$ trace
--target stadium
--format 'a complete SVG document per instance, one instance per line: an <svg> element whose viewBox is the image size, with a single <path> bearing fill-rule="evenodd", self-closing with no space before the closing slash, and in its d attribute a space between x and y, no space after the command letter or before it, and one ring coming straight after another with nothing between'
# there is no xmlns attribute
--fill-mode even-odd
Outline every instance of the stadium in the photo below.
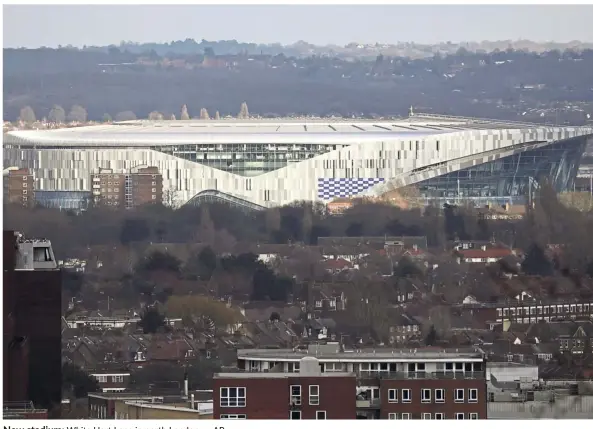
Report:
<svg viewBox="0 0 593 429"><path fill-rule="evenodd" d="M81 199L81 195L92 193L91 174L99 168L122 173L139 166L156 166L163 178L163 190L174 192L177 204L198 204L204 201L222 201L253 209L257 209L304 200L328 203L338 198L376 197L398 188L413 185L425 200L441 199L447 201L459 198L490 202L522 198L545 177L560 191L571 190L586 144L593 141L593 127L571 127L429 115L412 115L408 118L393 120L267 120L263 119L235 120L139 121L43 131L13 131L4 135L4 167L28 168L34 172L37 193L44 193L46 198Z"/></svg>

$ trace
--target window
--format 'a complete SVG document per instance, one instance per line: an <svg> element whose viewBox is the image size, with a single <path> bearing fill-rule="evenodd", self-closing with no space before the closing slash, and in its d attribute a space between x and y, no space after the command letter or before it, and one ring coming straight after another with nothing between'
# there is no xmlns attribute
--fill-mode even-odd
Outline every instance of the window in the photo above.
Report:
<svg viewBox="0 0 593 429"><path fill-rule="evenodd" d="M326 411L316 411L316 419L319 420L325 420L326 418Z"/></svg>
<svg viewBox="0 0 593 429"><path fill-rule="evenodd" d="M102 383L106 383L107 381L107 377L105 376L96 376L97 382Z"/></svg>
<svg viewBox="0 0 593 429"><path fill-rule="evenodd" d="M421 399L423 403L430 403L431 401L431 390L429 389L422 389L422 395Z"/></svg>
<svg viewBox="0 0 593 429"><path fill-rule="evenodd" d="M402 389L402 402L405 403L410 403L411 401L411 393L410 389Z"/></svg>
<svg viewBox="0 0 593 429"><path fill-rule="evenodd" d="M435 389L435 402L438 403L444 403L445 401L444 389Z"/></svg>
<svg viewBox="0 0 593 429"><path fill-rule="evenodd" d="M436 420L443 420L444 418L444 414L442 413L435 413L434 418Z"/></svg>
<svg viewBox="0 0 593 429"><path fill-rule="evenodd" d="M156 200L157 196L156 195L152 195L152 199L155 200Z"/></svg>
<svg viewBox="0 0 593 429"><path fill-rule="evenodd" d="M410 414L408 413L403 413L401 414L401 418L402 420L406 419L410 419Z"/></svg>
<svg viewBox="0 0 593 429"><path fill-rule="evenodd" d="M455 402L464 402L464 389L455 389Z"/></svg>
<svg viewBox="0 0 593 429"><path fill-rule="evenodd" d="M391 403L396 403L398 402L397 389L389 389L388 392L388 402Z"/></svg>
<svg viewBox="0 0 593 429"><path fill-rule="evenodd" d="M319 385L310 385L309 388L309 405L319 405Z"/></svg>
<svg viewBox="0 0 593 429"><path fill-rule="evenodd" d="M156 188L152 188L152 193L156 193Z"/></svg>
<svg viewBox="0 0 593 429"><path fill-rule="evenodd" d="M422 419L429 420L431 419L431 413L423 413L422 415Z"/></svg>
<svg viewBox="0 0 593 429"><path fill-rule="evenodd" d="M244 414L221 414L220 417L220 419L246 419L246 415Z"/></svg>
<svg viewBox="0 0 593 429"><path fill-rule="evenodd" d="M114 375L116 376L112 376L112 382L117 383L122 383L124 380L124 376L122 375Z"/></svg>
<svg viewBox="0 0 593 429"><path fill-rule="evenodd" d="M23 181L27 181L28 180L27 176L24 176L22 177Z"/></svg>
<svg viewBox="0 0 593 429"><path fill-rule="evenodd" d="M220 407L246 407L246 387L220 387Z"/></svg>
<svg viewBox="0 0 593 429"><path fill-rule="evenodd" d="M290 419L293 420L297 420L301 419L301 411L291 411L290 414Z"/></svg>
<svg viewBox="0 0 593 429"><path fill-rule="evenodd" d="M469 402L478 402L478 389L469 389Z"/></svg>
<svg viewBox="0 0 593 429"><path fill-rule="evenodd" d="M29 185L27 183L23 183L23 187L25 188Z"/></svg>
<svg viewBox="0 0 593 429"><path fill-rule="evenodd" d="M459 420L463 420L464 418L464 414L462 413L455 413L455 419Z"/></svg>
<svg viewBox="0 0 593 429"><path fill-rule="evenodd" d="M479 419L478 418L478 413L470 413L470 419L475 420Z"/></svg>
<svg viewBox="0 0 593 429"><path fill-rule="evenodd" d="M291 392L291 404L294 405L301 405L301 386L299 385L292 385L290 386Z"/></svg>
<svg viewBox="0 0 593 429"><path fill-rule="evenodd" d="M388 415L388 419L393 420L397 419L397 413L389 413Z"/></svg>
<svg viewBox="0 0 593 429"><path fill-rule="evenodd" d="M24 195L28 194L27 193L27 190L23 190L22 193Z"/></svg>
<svg viewBox="0 0 593 429"><path fill-rule="evenodd" d="M151 184L152 186L156 186L156 182L154 180Z"/></svg>

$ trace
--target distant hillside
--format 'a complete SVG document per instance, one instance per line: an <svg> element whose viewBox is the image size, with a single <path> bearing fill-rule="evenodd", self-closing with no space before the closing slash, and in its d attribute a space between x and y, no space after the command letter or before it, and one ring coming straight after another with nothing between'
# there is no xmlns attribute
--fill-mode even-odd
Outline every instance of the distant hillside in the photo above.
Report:
<svg viewBox="0 0 593 429"><path fill-rule="evenodd" d="M393 44L364 44L353 42L344 46L332 45L315 45L304 41L300 41L290 45L282 45L278 43L266 44L260 44L230 40L214 41L187 39L165 43L145 43L123 42L118 45L102 46L85 46L80 50L91 52L102 52L106 53L111 49L117 48L121 51L133 54L142 54L153 52L160 56L180 55L185 56L212 52L218 55L258 54L269 55L282 55L297 57L306 57L314 55L364 59L373 59L378 55L406 57L413 59L430 57L437 53L442 55L455 54L460 48L469 52L486 53L511 49L539 53L555 50L559 51L593 49L593 43L574 41L563 43L550 42L542 43L525 40L511 40L472 42L452 42L448 41L433 45L410 42L400 42ZM70 47L65 47L69 49L77 49Z"/></svg>
<svg viewBox="0 0 593 429"><path fill-rule="evenodd" d="M472 52L465 48L458 48L451 54L436 54L423 58L375 53L366 61L338 56L272 54L243 52L232 54L219 52L221 47L230 46L239 51L245 45L237 42L197 42L191 41L152 46L164 50L185 50L185 54L163 54L154 50L138 53L151 45L138 45L133 53L132 45L124 44L120 47L75 49L4 49L4 119L12 121L19 117L23 108L30 105L38 119L48 116L53 105L59 105L68 113L73 105L83 106L92 120L125 115L146 118L149 114L180 117L181 106L187 104L190 116L198 118L203 107L213 114L237 116L242 101L248 103L250 112L269 117L297 115L376 117L405 115L412 104L418 111L561 124L583 124L593 116L593 49L535 52L509 50L486 52ZM362 50L371 48L349 46L343 49ZM417 45L409 44L410 49L417 49Z"/></svg>

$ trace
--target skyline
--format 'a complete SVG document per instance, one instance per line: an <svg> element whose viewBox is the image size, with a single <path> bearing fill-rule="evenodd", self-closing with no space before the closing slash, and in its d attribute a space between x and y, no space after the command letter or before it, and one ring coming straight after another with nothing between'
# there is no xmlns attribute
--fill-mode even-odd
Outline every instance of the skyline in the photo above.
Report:
<svg viewBox="0 0 593 429"><path fill-rule="evenodd" d="M593 7L586 5L569 6L549 5L494 6L472 5L468 6L392 5L365 6L361 5L336 6L332 5L311 6L307 5L210 6L102 5L35 6L4 5L4 48L24 47L29 48L67 46L104 46L129 41L140 43L161 43L192 38L196 40L236 40L241 42L266 44L277 43L289 45L301 40L317 45L345 45L352 42L393 44L398 42L413 42L421 44L435 44L448 41L467 42L518 40L565 43L572 41L593 42L593 27L589 25L588 18L593 12Z"/></svg>

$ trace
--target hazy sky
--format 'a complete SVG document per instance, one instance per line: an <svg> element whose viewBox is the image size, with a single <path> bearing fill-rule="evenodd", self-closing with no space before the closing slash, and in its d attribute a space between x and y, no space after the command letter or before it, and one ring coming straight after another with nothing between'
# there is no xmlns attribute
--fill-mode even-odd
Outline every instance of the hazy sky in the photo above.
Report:
<svg viewBox="0 0 593 429"><path fill-rule="evenodd" d="M119 44L122 40L140 42L162 42L189 38L213 40L230 39L247 42L291 44L301 39L316 44L345 44L353 41L365 43L408 41L431 43L443 41L469 41L523 39L564 42L575 40L593 42L593 6L398 6L310 6L306 5L252 6L173 6L131 5L29 6L5 5L4 10L4 47L30 47L66 45L71 44L75 46Z"/></svg>

